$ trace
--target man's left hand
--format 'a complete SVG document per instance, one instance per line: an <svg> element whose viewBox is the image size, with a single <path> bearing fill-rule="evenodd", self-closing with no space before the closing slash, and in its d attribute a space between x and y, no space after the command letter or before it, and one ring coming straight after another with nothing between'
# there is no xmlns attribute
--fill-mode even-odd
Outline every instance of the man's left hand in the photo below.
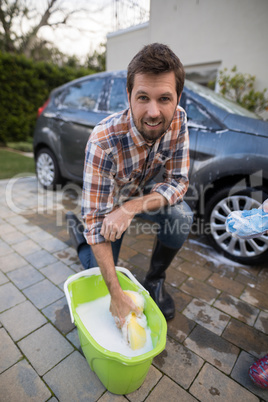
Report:
<svg viewBox="0 0 268 402"><path fill-rule="evenodd" d="M102 226L100 233L105 239L105 240L114 242L116 239L120 239L123 233L126 231L135 215L135 213L128 210L126 207L123 206L116 209L110 213L104 218Z"/></svg>

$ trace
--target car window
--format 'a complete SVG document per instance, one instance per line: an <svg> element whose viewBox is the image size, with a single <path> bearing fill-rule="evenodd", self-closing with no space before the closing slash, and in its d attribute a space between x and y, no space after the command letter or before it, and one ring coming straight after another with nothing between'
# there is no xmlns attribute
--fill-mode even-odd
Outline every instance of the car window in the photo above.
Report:
<svg viewBox="0 0 268 402"><path fill-rule="evenodd" d="M196 93L216 106L230 113L257 119L261 119L256 114L244 108L238 104L226 98L222 95L213 91L208 88L204 86L188 80L185 80L185 84L188 89Z"/></svg>
<svg viewBox="0 0 268 402"><path fill-rule="evenodd" d="M58 100L58 107L65 108L80 109L93 111L99 109L99 105L101 101L101 94L104 83L104 79L90 79L92 80L85 81L81 83L77 83L67 88L62 94Z"/></svg>
<svg viewBox="0 0 268 402"><path fill-rule="evenodd" d="M113 78L111 81L112 86L111 89L109 102L108 109L111 111L115 112L123 110L127 108L128 106L128 101L126 89L126 80L122 78Z"/></svg>
<svg viewBox="0 0 268 402"><path fill-rule="evenodd" d="M207 113L205 109L202 108L196 103L190 99L187 99L186 104L185 106L188 120L189 121L193 124L195 124L204 128L208 128L214 130L216 130L221 129L221 126L211 117L209 113Z"/></svg>

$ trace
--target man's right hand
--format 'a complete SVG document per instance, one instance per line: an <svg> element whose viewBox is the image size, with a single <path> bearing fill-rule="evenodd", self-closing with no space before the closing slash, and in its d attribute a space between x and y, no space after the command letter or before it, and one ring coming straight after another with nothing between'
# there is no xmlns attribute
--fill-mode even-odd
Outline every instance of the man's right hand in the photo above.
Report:
<svg viewBox="0 0 268 402"><path fill-rule="evenodd" d="M121 287L117 277L113 259L112 248L110 242L96 244L91 246L100 269L111 296L111 301L110 310L116 322L116 325L120 328L123 326L127 315L133 310L137 315L140 315L140 310L136 306L131 298L124 293Z"/></svg>
<svg viewBox="0 0 268 402"><path fill-rule="evenodd" d="M124 293L122 289L121 289L117 294L111 297L110 311L114 318L116 324L118 328L122 328L129 313L133 311L137 316L140 316L141 312L130 297Z"/></svg>

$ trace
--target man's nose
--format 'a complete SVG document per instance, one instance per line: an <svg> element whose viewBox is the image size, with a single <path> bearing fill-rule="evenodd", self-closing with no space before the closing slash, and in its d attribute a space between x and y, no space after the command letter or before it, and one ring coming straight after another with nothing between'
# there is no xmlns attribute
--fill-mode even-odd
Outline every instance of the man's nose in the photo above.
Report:
<svg viewBox="0 0 268 402"><path fill-rule="evenodd" d="M160 112L157 102L151 101L148 105L148 110L147 110L149 117L153 118L157 118L160 114Z"/></svg>

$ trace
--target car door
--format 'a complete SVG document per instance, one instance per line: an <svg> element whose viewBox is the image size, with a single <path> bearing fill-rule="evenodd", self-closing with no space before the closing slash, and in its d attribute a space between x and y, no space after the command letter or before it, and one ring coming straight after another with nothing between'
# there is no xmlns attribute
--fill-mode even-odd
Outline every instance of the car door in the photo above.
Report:
<svg viewBox="0 0 268 402"><path fill-rule="evenodd" d="M56 117L58 128L60 135L60 152L64 168L68 173L68 177L78 178L81 180L83 173L83 169L85 152L85 148L89 137L95 125L108 115L107 110L107 94L106 96L107 77L96 77L80 81L73 84L64 89L63 93L58 96L58 105Z"/></svg>
<svg viewBox="0 0 268 402"><path fill-rule="evenodd" d="M206 164L219 153L218 145L218 141L223 128L215 118L211 116L209 112L187 94L184 105L187 115L187 121L189 133L189 137L190 145L189 149L190 159L189 182L189 188L185 197L186 202L188 202L193 209L198 201L203 203L203 199L199 198L203 196L210 185L210 177L201 180L200 173ZM211 172L212 175L215 172Z"/></svg>

